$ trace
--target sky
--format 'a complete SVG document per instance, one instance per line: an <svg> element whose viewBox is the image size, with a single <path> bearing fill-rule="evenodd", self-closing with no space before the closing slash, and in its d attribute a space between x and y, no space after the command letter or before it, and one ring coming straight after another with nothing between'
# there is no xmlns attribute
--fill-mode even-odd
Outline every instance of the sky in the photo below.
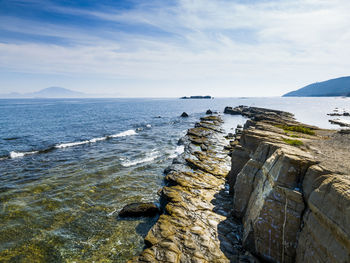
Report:
<svg viewBox="0 0 350 263"><path fill-rule="evenodd" d="M0 0L0 93L17 92L32 92L52 86L58 86L82 92L117 97L174 97L194 95L211 95L215 97L265 96L278 96L314 82L350 75L350 1L345 0L146 0L119 1L115 0L83 0L79 1L63 0Z"/></svg>

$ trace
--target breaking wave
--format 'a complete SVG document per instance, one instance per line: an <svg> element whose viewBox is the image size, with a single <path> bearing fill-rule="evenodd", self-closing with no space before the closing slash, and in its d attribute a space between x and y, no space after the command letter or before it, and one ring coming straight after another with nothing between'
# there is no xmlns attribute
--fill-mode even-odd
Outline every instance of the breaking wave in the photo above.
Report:
<svg viewBox="0 0 350 263"><path fill-rule="evenodd" d="M155 150L152 151L146 154L146 157L144 158L134 159L136 160L130 161L130 160L122 162L121 165L125 167L128 167L143 163L151 162L159 157L160 157L160 152Z"/></svg>
<svg viewBox="0 0 350 263"><path fill-rule="evenodd" d="M176 157L184 152L184 146L182 145L179 146L178 145L174 151L170 153L169 158L176 158Z"/></svg>
<svg viewBox="0 0 350 263"><path fill-rule="evenodd" d="M113 138L123 137L135 135L137 134L135 130L128 130L123 132L111 135L109 135L102 137L98 137L87 140L75 142L71 142L58 144L43 150L34 151L22 152L11 151L7 157L0 157L0 160L8 159L9 158L13 159L14 158L25 157L23 156L30 155L40 153L45 153L50 151L54 149L60 149L64 148L71 147L88 144L106 140Z"/></svg>
<svg viewBox="0 0 350 263"><path fill-rule="evenodd" d="M22 157L26 155L29 155L38 153L38 151L22 152L18 152L12 151L11 153L10 151L9 157L11 158L15 158Z"/></svg>
<svg viewBox="0 0 350 263"><path fill-rule="evenodd" d="M136 131L134 130L129 130L116 134L108 136L105 137L109 138L122 137L128 136L135 135L136 135Z"/></svg>

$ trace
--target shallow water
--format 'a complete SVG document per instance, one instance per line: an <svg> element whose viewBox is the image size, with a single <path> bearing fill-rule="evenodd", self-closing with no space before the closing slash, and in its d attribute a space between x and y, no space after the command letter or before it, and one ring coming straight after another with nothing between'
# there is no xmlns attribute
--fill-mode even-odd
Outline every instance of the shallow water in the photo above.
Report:
<svg viewBox="0 0 350 263"><path fill-rule="evenodd" d="M225 106L245 105L267 107L285 110L295 113L298 120L325 128L336 128L328 123L328 118L325 114L330 112L336 107L350 109L350 99L334 98L234 98L230 99L196 100L161 99L138 99L0 100L0 262L80 262L85 261L124 262L141 251L144 245L142 239L156 219L120 220L117 216L118 212L125 204L135 201L158 201L157 191L163 185L163 170L182 149L177 144L178 139L209 109L222 112ZM227 121L225 126L228 131L238 123L243 123L244 119L237 116L224 116ZM189 118L178 117L184 110L190 114Z"/></svg>

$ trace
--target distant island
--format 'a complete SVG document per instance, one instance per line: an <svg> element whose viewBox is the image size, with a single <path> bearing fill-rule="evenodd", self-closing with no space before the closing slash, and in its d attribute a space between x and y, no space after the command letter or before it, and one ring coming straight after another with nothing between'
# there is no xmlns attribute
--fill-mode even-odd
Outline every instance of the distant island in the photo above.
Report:
<svg viewBox="0 0 350 263"><path fill-rule="evenodd" d="M182 99L212 99L214 98L208 95L206 96L192 96L188 97L186 96L179 98Z"/></svg>
<svg viewBox="0 0 350 263"><path fill-rule="evenodd" d="M14 92L6 94L1 94L0 97L5 98L78 98L87 97L87 94L80 92L70 90L65 88L59 87L48 87L50 88L46 88L39 91L28 93L20 93Z"/></svg>
<svg viewBox="0 0 350 263"><path fill-rule="evenodd" d="M284 94L283 97L328 97L343 96L350 97L350 76L346 77L343 77L315 83L308 85L300 89Z"/></svg>

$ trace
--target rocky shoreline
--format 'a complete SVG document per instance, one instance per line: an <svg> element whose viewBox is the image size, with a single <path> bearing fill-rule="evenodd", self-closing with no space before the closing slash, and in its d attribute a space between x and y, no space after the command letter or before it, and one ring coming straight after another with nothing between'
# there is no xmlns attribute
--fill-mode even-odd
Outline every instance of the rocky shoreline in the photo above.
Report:
<svg viewBox="0 0 350 263"><path fill-rule="evenodd" d="M341 147L342 143L350 142L349 133L339 134L335 131L325 130L296 122L292 114L280 111L250 107L240 106L235 108L225 107L225 114L238 114L249 118L242 131L238 130L233 138L227 137L221 127L222 119L217 114L205 117L180 140L185 145L185 152L173 161L172 165L166 169L166 178L167 184L161 191L162 198L165 202L164 212L145 238L147 249L129 262L257 262L261 261L276 262L350 262L350 166L346 164L349 153L348 147ZM338 148L339 156L332 156Z"/></svg>
<svg viewBox="0 0 350 263"><path fill-rule="evenodd" d="M174 160L172 165L165 170L167 186L163 187L160 194L166 203L164 212L159 218L157 222L148 233L144 240L148 247L140 255L129 262L234 262L255 258L244 250L241 244L242 226L230 214L232 206L232 199L229 194L226 178L230 171L229 142L225 137L225 133L221 127L222 120L217 114L201 118L194 128L188 130L187 134L179 142L185 146L184 153Z"/></svg>

